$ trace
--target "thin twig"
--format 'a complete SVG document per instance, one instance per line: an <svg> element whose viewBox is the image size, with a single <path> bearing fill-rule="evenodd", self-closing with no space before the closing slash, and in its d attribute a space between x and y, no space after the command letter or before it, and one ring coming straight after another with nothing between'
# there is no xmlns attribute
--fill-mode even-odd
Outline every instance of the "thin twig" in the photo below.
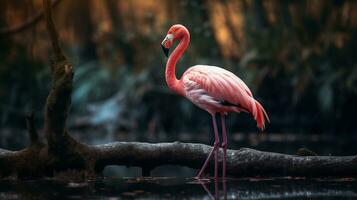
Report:
<svg viewBox="0 0 357 200"><path fill-rule="evenodd" d="M23 23L12 27L8 27L0 28L0 35L13 35L21 32L26 30L31 27L36 25L37 24L43 19L44 19L44 12L42 11L29 18L24 22ZM53 8L57 6L61 0L55 0L52 2L52 6Z"/></svg>

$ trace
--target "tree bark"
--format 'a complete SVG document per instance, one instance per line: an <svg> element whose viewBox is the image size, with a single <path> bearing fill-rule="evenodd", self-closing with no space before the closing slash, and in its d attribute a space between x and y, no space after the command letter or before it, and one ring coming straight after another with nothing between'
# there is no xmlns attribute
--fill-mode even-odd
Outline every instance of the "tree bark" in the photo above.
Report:
<svg viewBox="0 0 357 200"><path fill-rule="evenodd" d="M232 176L301 176L312 177L335 176L355 176L357 173L357 156L338 157L330 156L305 156L289 155L269 152L265 152L247 148L243 148L239 150L228 150L227 155L227 172ZM153 168L163 165L175 165L186 166L195 169L199 169L207 157L212 147L207 145L191 143L182 143L178 142L170 143L161 143L155 144L131 142L117 142L115 143L90 147L91 149L96 154L95 158L96 162L96 168L99 172L107 165L122 165ZM209 171L213 171L213 160L209 167Z"/></svg>
<svg viewBox="0 0 357 200"><path fill-rule="evenodd" d="M49 34L54 52L54 58L51 64L52 78L52 86L45 105L45 139L48 143L43 143L35 130L31 115L26 119L29 133L30 143L28 148L18 151L11 151L0 149L0 177L36 178L55 175L59 172L73 170L84 171L89 176L100 174L107 165L121 165L142 167L144 176L150 175L150 171L156 167L164 165L179 165L199 169L210 152L212 147L203 144L183 143L178 142L153 144L133 142L117 142L109 144L92 146L80 143L71 137L66 128L66 121L71 101L71 94L73 82L73 71L72 66L63 53L58 41L58 35L53 21L50 0L44 0L46 26ZM357 176L357 156L336 157L332 156L300 156L266 152L243 148L239 150L228 150L227 173L231 176L295 176L314 177L337 176ZM208 171L213 171L213 161L208 166Z"/></svg>
<svg viewBox="0 0 357 200"><path fill-rule="evenodd" d="M85 170L89 174L101 174L106 165L124 165L130 167L141 167L146 174L156 167L166 165L176 165L189 167L195 169L199 169L213 147L202 144L173 142L175 143L159 143L155 144L134 142L118 142L102 145L90 146L82 144L78 146L75 141L68 144L68 154L64 156L53 155L46 153L46 145L38 145L21 151L15 152L0 149L0 165L1 167L0 176L18 175L21 177L27 177L33 175L51 175L55 171L74 169ZM286 176L309 177L353 177L357 175L357 156L346 156L342 157L332 156L305 156L289 155L270 152L266 152L245 148L237 150L228 150L227 167L228 175L236 177L259 176ZM208 168L208 172L213 172L214 164L212 160ZM50 172L46 174L39 171Z"/></svg>

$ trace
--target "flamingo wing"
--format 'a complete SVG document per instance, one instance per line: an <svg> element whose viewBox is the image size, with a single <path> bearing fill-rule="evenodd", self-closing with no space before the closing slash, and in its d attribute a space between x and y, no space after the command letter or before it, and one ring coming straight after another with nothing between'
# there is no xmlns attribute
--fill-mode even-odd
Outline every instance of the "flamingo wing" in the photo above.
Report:
<svg viewBox="0 0 357 200"><path fill-rule="evenodd" d="M265 119L266 117L269 122L269 119L263 107L254 99L250 90L243 81L231 72L219 67L203 65L197 65L190 68L183 75L181 80L183 84L186 97L199 107L211 113L220 112L227 112L231 111L240 112L242 111L251 113L257 121L259 128L264 129Z"/></svg>

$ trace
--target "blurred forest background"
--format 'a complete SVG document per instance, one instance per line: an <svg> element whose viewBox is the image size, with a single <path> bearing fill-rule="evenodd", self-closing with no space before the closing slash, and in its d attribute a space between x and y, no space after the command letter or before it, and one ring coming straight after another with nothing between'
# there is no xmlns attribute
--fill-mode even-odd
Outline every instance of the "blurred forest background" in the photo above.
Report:
<svg viewBox="0 0 357 200"><path fill-rule="evenodd" d="M178 95L174 94L167 88L164 76L166 59L161 50L161 42L170 26L176 23L184 24L191 32L191 44L178 64L177 77L189 67L198 64L207 64L220 66L232 71L245 81L270 115L271 123L260 137L281 132L282 140L302 136L312 136L330 135L351 137L356 134L355 124L357 108L357 1L351 0L172 0L62 0L54 9L55 22L59 32L61 44L74 66L75 78L71 114L68 124L72 132L78 137L93 143L101 143L116 140L129 140L162 142L175 140L209 142L212 135L209 115ZM27 29L12 33L6 33L6 29L20 25L42 11L42 0L0 0L0 146L12 149L25 144L25 126L24 113L34 110L38 128L42 130L43 108L50 86L49 67L51 52L50 41L42 20ZM228 128L232 138L238 140L249 133L255 135L258 131L252 117L246 114L231 114L227 120Z"/></svg>

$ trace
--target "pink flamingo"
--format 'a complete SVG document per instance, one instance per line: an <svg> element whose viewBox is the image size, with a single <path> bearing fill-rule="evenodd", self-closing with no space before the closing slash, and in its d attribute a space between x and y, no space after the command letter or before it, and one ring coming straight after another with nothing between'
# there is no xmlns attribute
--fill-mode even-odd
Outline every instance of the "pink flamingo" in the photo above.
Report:
<svg viewBox="0 0 357 200"><path fill-rule="evenodd" d="M197 179L201 177L207 165L211 159L214 152L215 156L214 175L216 180L218 177L218 153L220 144L215 115L220 112L222 127L222 142L221 146L223 149L223 165L222 174L223 180L226 176L227 138L224 115L230 112L244 112L251 113L257 122L257 127L263 130L265 126L265 118L269 122L268 116L264 109L259 102L254 99L250 90L242 80L229 71L215 66L201 65L197 65L187 69L178 81L175 74L176 63L188 46L190 41L190 35L188 30L183 25L177 24L171 27L162 43L162 47L166 56L168 56L169 49L175 40L181 41L167 60L165 76L168 87L175 92L187 98L194 104L211 114L215 137L215 141L212 149L197 176Z"/></svg>

